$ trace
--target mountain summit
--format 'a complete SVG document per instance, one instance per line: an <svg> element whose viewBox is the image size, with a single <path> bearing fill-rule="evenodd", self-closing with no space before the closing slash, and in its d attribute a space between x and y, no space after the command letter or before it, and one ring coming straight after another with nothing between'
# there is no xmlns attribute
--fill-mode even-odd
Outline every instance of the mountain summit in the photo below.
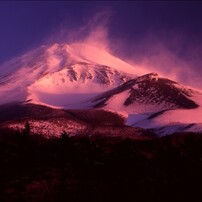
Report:
<svg viewBox="0 0 202 202"><path fill-rule="evenodd" d="M43 46L8 62L1 68L3 70L0 75L0 82L1 86L0 93L1 97L0 104L15 101L23 101L28 99L35 103L39 103L54 106L59 106L67 104L68 100L65 95L71 93L73 99L73 94L81 94L95 94L115 87L135 77L136 73L138 74L134 67L118 58L101 49L84 44L74 44L70 45L64 44L54 44L51 46ZM66 100L63 102L57 102L55 97L59 96L61 100ZM47 102L48 99L50 103Z"/></svg>

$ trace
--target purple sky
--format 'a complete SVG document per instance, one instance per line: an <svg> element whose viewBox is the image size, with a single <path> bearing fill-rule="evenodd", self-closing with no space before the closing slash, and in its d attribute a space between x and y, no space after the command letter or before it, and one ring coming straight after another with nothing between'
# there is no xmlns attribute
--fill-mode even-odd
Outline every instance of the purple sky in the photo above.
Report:
<svg viewBox="0 0 202 202"><path fill-rule="evenodd" d="M123 58L126 58L135 62L145 62L154 66L162 65L165 72L176 67L181 69L189 67L201 77L202 75L202 36L202 2L184 2L178 1L174 2L148 1L139 2L131 1L121 1L117 2L99 1L33 1L21 2L17 1L9 2L4 2L0 1L0 24L1 28L0 35L0 64L31 49L48 42L62 42L64 39L68 41L65 37L70 31L79 29L89 22L98 13L104 13L106 10L106 15L102 14L100 18L94 21L94 25L100 23L107 27L108 39L111 42L110 47L115 54ZM91 32L94 27L90 26ZM181 75L182 79L187 76ZM86 30L80 35L84 35ZM160 62L158 63L158 57Z"/></svg>

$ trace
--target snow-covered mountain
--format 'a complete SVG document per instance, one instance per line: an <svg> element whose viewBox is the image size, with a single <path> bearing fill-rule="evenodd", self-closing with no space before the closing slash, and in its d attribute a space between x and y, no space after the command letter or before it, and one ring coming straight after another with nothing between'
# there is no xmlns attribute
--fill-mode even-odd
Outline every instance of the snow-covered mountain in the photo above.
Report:
<svg viewBox="0 0 202 202"><path fill-rule="evenodd" d="M169 134L178 131L193 131L202 132L202 93L189 87L184 86L167 78L160 78L157 73L146 73L138 68L134 67L104 50L85 44L77 43L72 45L62 44L54 44L50 46L44 46L29 52L6 63L0 67L0 105L15 102L28 102L34 104L39 104L55 108L78 109L89 109L96 108L113 111L125 116L127 125L136 127L149 128L162 135Z"/></svg>
<svg viewBox="0 0 202 202"><path fill-rule="evenodd" d="M8 62L1 67L0 80L0 104L2 104L13 101L23 101L28 99L32 100L33 103L49 105L56 107L63 107L64 105L72 107L71 103L75 104L75 100L88 98L91 95L93 95L115 87L130 79L135 77L135 69L130 65L116 57L113 56L107 52L98 48L83 44L74 44L70 45L64 44L55 44L51 46L43 46Z"/></svg>

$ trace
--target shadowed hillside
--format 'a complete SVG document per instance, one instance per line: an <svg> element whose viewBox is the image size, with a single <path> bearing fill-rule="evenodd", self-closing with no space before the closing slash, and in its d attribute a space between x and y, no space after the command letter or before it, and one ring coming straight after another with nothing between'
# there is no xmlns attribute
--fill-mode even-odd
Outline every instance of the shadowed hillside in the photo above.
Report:
<svg viewBox="0 0 202 202"><path fill-rule="evenodd" d="M182 201L201 201L202 160L202 136L198 134L176 134L161 138L148 138L137 140L126 138L103 136L94 136L86 135L70 137L65 132L60 137L47 139L42 136L36 135L29 135L29 128L25 128L22 133L8 129L0 131L0 157L1 161L0 174L1 181L0 188L0 193L1 201L69 201L76 202L87 201L91 202L122 201L155 201L159 202Z"/></svg>

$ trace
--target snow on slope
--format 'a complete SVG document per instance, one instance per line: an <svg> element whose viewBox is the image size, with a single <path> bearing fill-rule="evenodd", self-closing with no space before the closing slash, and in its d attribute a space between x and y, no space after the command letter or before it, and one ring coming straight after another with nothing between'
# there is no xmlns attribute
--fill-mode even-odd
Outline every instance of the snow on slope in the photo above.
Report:
<svg viewBox="0 0 202 202"><path fill-rule="evenodd" d="M101 49L84 44L74 44L70 45L64 44L55 44L51 46L43 46L8 62L1 67L0 78L0 104L15 101L23 101L27 99L31 99L33 103L39 104L50 105L54 107L59 107L72 106L80 94L82 99L88 98L90 94L94 95L102 91L108 90L132 78L137 77L134 75L139 73L136 69L130 65L116 57ZM60 102L56 101L58 96L60 97Z"/></svg>
<svg viewBox="0 0 202 202"><path fill-rule="evenodd" d="M112 55L103 49L98 48L94 46L84 44L80 43L75 43L68 47L70 47L70 49L69 49L72 55L76 55L82 58L88 58L88 62L97 64L104 65L111 67L119 71L124 72L130 74L134 74L135 72L135 75L139 76L147 73L146 71L141 68L137 67L138 66L135 67L116 57Z"/></svg>
<svg viewBox="0 0 202 202"><path fill-rule="evenodd" d="M167 123L165 122L172 123L176 123L180 121L180 122L185 123L189 123L193 122L193 118L195 123L202 123L202 95L198 94L199 95L195 94L193 96L193 100L197 100L197 104L200 106L194 109L188 110L190 109L177 109L168 111L162 114L161 116L156 118L156 121L158 121L158 123Z"/></svg>
<svg viewBox="0 0 202 202"><path fill-rule="evenodd" d="M150 73L129 81L114 89L104 93L98 96L94 99L94 103L96 107L101 107L108 110L120 111L121 113L125 113L125 117L127 117L126 123L127 125L145 128L154 128L157 133L162 135L165 134L169 134L178 131L178 132L187 131L202 131L201 124L202 126L202 92L190 88L179 84L179 83L163 78L159 78L156 73Z"/></svg>
<svg viewBox="0 0 202 202"><path fill-rule="evenodd" d="M160 135L166 135L171 134L175 132L202 132L202 92L194 92L192 95L192 99L199 105L197 108L191 109L174 109L162 112L157 116L153 118L149 119L149 116L152 114L146 115L148 114L142 114L142 118L139 113L138 115L139 119L134 115L128 119L127 124L139 127L146 128L151 128L156 130L154 131Z"/></svg>
<svg viewBox="0 0 202 202"><path fill-rule="evenodd" d="M72 136L79 132L80 132L86 129L87 128L84 124L80 124L72 121L70 120L67 122L60 118L58 118L57 122L52 120L29 120L30 127L31 129L31 133L38 134L42 134L46 136L47 137L51 137L55 136L60 137L61 135L64 131L68 133L68 134ZM25 127L26 121L19 121L21 122L10 123L6 123L6 126L9 128L17 130L22 132L23 131Z"/></svg>

